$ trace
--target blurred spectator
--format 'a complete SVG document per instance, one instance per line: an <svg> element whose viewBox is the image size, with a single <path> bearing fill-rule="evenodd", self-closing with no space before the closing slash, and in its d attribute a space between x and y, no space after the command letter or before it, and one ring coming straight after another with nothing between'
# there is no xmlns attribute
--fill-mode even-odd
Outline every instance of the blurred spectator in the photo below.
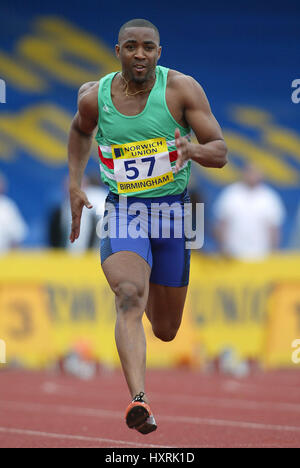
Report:
<svg viewBox="0 0 300 468"><path fill-rule="evenodd" d="M27 232L27 227L23 218L15 202L5 195L7 188L7 183L3 175L0 173L0 255L3 254L16 247L25 239Z"/></svg>
<svg viewBox="0 0 300 468"><path fill-rule="evenodd" d="M293 249L300 249L300 205L299 205L295 220L295 222L293 226L291 238L289 247Z"/></svg>
<svg viewBox="0 0 300 468"><path fill-rule="evenodd" d="M98 174L91 174L85 177L83 183L83 188L89 200L93 206L92 210L87 210L84 206L82 215L81 224L80 237L72 245L69 240L69 236L71 231L71 225L72 221L68 189L68 179L64 184L65 198L61 206L55 209L50 220L50 246L56 248L66 248L73 253L81 253L92 248L98 248L100 241L96 232L96 226L103 216L104 212L104 204L108 191L100 181Z"/></svg>
<svg viewBox="0 0 300 468"><path fill-rule="evenodd" d="M263 183L263 178L261 172L251 164L244 169L242 181L232 184L223 191L214 206L214 213L216 221L216 236L223 254L239 259L246 260L259 260L264 258L279 246L280 231L285 215L285 210L280 198L275 191Z"/></svg>

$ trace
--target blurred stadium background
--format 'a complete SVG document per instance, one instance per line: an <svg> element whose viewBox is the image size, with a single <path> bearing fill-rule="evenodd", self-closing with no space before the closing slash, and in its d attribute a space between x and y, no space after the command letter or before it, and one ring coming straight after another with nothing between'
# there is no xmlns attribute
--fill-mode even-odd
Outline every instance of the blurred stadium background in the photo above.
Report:
<svg viewBox="0 0 300 468"><path fill-rule="evenodd" d="M205 204L205 244L201 252L193 252L191 282L183 326L175 343L161 343L153 338L147 325L149 367L188 367L194 369L220 369L238 376L246 375L259 365L263 369L286 367L300 369L300 365L292 362L292 342L300 337L300 253L292 249L300 191L300 135L299 126L300 104L292 103L292 80L299 78L300 14L299 2L274 2L270 5L255 1L243 3L237 2L152 2L148 5L137 1L112 3L90 0L83 2L11 2L4 0L0 6L0 76L6 82L6 103L0 103L0 170L8 182L7 195L16 202L28 226L28 233L22 245L0 257L0 338L6 342L7 364L35 369L52 367L72 350L107 367L119 366L114 341L114 300L101 271L97 250L75 256L63 251L50 249L49 222L54 209L65 199L64 187L67 170L67 136L72 117L76 111L77 90L83 82L96 80L120 67L113 53L119 27L130 18L145 17L159 27L163 52L160 64L193 76L202 84L224 133L229 149L229 163L222 171L205 169L193 164L190 188ZM264 172L266 182L281 195L287 214L283 227L280 250L264 261L249 264L221 258L212 232L212 207L221 189L240 178L244 161L252 162ZM98 170L97 152L95 147L87 170Z"/></svg>

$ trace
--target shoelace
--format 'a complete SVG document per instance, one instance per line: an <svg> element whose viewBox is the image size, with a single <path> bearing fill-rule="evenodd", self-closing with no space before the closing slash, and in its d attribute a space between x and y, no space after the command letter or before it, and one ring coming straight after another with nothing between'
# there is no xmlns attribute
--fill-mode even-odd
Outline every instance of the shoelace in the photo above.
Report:
<svg viewBox="0 0 300 468"><path fill-rule="evenodd" d="M145 394L144 392L141 392L135 396L133 400L134 401L139 401L143 402L144 401L143 398Z"/></svg>

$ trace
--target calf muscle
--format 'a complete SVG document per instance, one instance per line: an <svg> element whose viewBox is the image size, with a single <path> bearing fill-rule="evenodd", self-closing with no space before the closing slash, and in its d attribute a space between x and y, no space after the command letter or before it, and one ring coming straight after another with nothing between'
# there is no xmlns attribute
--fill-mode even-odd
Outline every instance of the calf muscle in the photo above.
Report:
<svg viewBox="0 0 300 468"><path fill-rule="evenodd" d="M143 258L132 252L122 251L111 255L104 262L102 267L109 284L115 295L116 309L117 314L115 330L115 337L117 348L127 384L132 397L144 390L145 386L146 352L146 342L142 319L145 309L149 292L149 284L150 268Z"/></svg>

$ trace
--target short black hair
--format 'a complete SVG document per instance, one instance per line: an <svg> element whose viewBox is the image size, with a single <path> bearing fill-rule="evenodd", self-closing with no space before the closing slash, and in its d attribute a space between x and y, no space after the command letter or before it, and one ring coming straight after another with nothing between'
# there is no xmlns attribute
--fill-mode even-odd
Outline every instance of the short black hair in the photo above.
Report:
<svg viewBox="0 0 300 468"><path fill-rule="evenodd" d="M145 19L133 19L126 22L126 23L122 25L119 31L118 37L118 41L120 44L120 39L121 35L125 29L133 27L145 27L153 29L156 33L158 37L158 41L160 42L160 35L158 29L154 24L149 21Z"/></svg>

